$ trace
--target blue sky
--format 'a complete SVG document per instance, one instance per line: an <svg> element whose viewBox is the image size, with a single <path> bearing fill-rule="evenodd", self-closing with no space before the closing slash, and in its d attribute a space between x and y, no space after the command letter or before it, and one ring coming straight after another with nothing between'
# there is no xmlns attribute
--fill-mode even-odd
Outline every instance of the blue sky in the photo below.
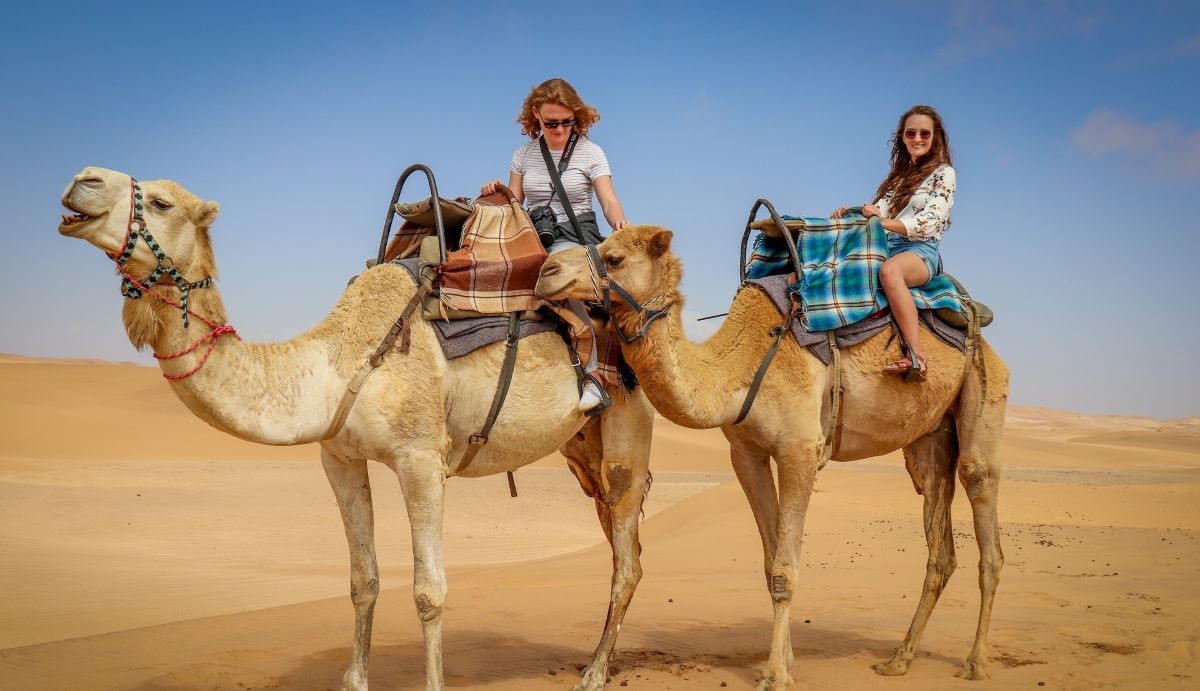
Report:
<svg viewBox="0 0 1200 691"><path fill-rule="evenodd" d="M1200 5L1194 2L849 2L831 3L532 3L349 3L335 10L326 3L73 4L10 6L0 30L0 152L0 196L9 260L0 275L0 352L153 362L131 348L120 325L118 288L109 261L92 247L57 236L58 198L68 179L86 164L114 168L144 179L171 178L223 207L214 231L223 291L232 322L247 341L285 341L320 320L376 248L389 195L399 172L415 161L432 166L444 195L472 194L487 179L505 177L512 151L523 141L513 120L530 86L554 75L569 79L603 115L591 136L609 154L615 186L630 219L671 227L686 268L685 287L691 316L724 312L736 288L738 244L747 212L757 197L768 197L784 213L822 216L840 204L865 202L886 171L887 140L899 114L915 102L937 106L946 121L960 179L953 224L942 245L946 266L999 315L984 334L1013 368L1011 402L1092 412L1174 417L1200 415L1197 314L1200 175Z"/></svg>

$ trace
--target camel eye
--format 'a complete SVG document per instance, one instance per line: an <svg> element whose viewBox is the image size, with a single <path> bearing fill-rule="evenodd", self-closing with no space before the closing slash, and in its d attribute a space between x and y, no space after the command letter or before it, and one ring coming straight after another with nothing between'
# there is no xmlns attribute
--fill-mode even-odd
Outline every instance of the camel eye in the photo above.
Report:
<svg viewBox="0 0 1200 691"><path fill-rule="evenodd" d="M163 200L159 199L152 200L153 205L160 210L166 211L174 207L173 205Z"/></svg>
<svg viewBox="0 0 1200 691"><path fill-rule="evenodd" d="M609 266L614 268L620 266L624 258L620 257L609 256L605 258L605 264Z"/></svg>

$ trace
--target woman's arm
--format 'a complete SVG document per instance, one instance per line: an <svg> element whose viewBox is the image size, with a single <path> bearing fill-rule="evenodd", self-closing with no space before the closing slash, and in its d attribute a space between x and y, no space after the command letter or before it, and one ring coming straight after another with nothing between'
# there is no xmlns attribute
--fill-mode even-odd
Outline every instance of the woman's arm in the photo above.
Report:
<svg viewBox="0 0 1200 691"><path fill-rule="evenodd" d="M949 225L949 214L954 202L956 187L956 173L951 166L942 166L935 170L922 185L929 187L928 200L924 208L912 218L901 219L907 230L906 235L913 239L927 240L939 237Z"/></svg>
<svg viewBox="0 0 1200 691"><path fill-rule="evenodd" d="M622 208L612 183L610 174L596 178L593 182L594 189L603 211L604 217L615 232L630 224L626 219Z"/></svg>
<svg viewBox="0 0 1200 691"><path fill-rule="evenodd" d="M508 187L518 201L523 204L524 203L523 176L517 173L510 171L510 175ZM481 187L480 196L488 196L496 191L497 185L501 184L501 180L495 180L487 182Z"/></svg>

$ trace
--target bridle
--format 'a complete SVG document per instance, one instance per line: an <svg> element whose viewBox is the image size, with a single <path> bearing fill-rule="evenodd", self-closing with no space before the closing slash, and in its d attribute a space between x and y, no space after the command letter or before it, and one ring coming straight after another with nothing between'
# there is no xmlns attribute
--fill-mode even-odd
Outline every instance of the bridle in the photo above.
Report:
<svg viewBox="0 0 1200 691"><path fill-rule="evenodd" d="M214 348L219 337L228 334L237 335L236 330L230 324L218 324L188 309L190 290L211 287L213 280L211 276L195 282L189 282L180 274L173 261L161 248L149 231L143 215L143 198L142 191L136 180L130 177L130 210L124 243L120 254L106 253L116 263L118 272L122 275L121 294L128 299L138 299L147 294L180 310L182 323L185 329L189 327L189 314L210 327L211 331L190 346L178 352L165 355L153 354L154 358L161 361L180 357L193 351L207 341L208 347L197 366L180 375L163 374L164 378L171 380L183 379L196 372L204 363ZM158 260L155 269L143 280L136 279L127 271L126 266L132 256L139 236ZM179 302L149 290L164 274L171 278L182 294Z"/></svg>
<svg viewBox="0 0 1200 691"><path fill-rule="evenodd" d="M648 330L652 323L668 314L671 304L658 309L650 309L650 306L668 298L668 293L663 293L641 304L608 275L597 247L592 244L583 245L587 251L589 260L589 272L593 285L593 294L600 298L605 311L612 315L612 291L638 316L640 327L633 336L626 336L614 319L613 326L623 344L631 344L645 337Z"/></svg>
<svg viewBox="0 0 1200 691"><path fill-rule="evenodd" d="M197 282L188 282L179 272L171 258L166 255L150 233L143 216L143 198L142 191L135 179L130 178L130 212L123 249L119 255L108 254L116 263L119 271L123 276L121 287L121 294L130 299L137 299L147 292L147 286L153 286L165 273L172 279L181 292L179 307L184 328L189 327L189 313L188 306L190 290L211 287L213 277L207 277ZM146 278L139 282L131 277L125 268L133 253L139 236L143 239L147 246L157 259L157 266Z"/></svg>

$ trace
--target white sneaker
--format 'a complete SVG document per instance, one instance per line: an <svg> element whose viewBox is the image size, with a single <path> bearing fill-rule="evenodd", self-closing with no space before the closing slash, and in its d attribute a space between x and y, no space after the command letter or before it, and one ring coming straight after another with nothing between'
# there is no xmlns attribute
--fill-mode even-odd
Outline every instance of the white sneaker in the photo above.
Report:
<svg viewBox="0 0 1200 691"><path fill-rule="evenodd" d="M603 403L604 399L603 394L594 382L589 379L583 383L583 388L577 408L581 412L586 412Z"/></svg>

